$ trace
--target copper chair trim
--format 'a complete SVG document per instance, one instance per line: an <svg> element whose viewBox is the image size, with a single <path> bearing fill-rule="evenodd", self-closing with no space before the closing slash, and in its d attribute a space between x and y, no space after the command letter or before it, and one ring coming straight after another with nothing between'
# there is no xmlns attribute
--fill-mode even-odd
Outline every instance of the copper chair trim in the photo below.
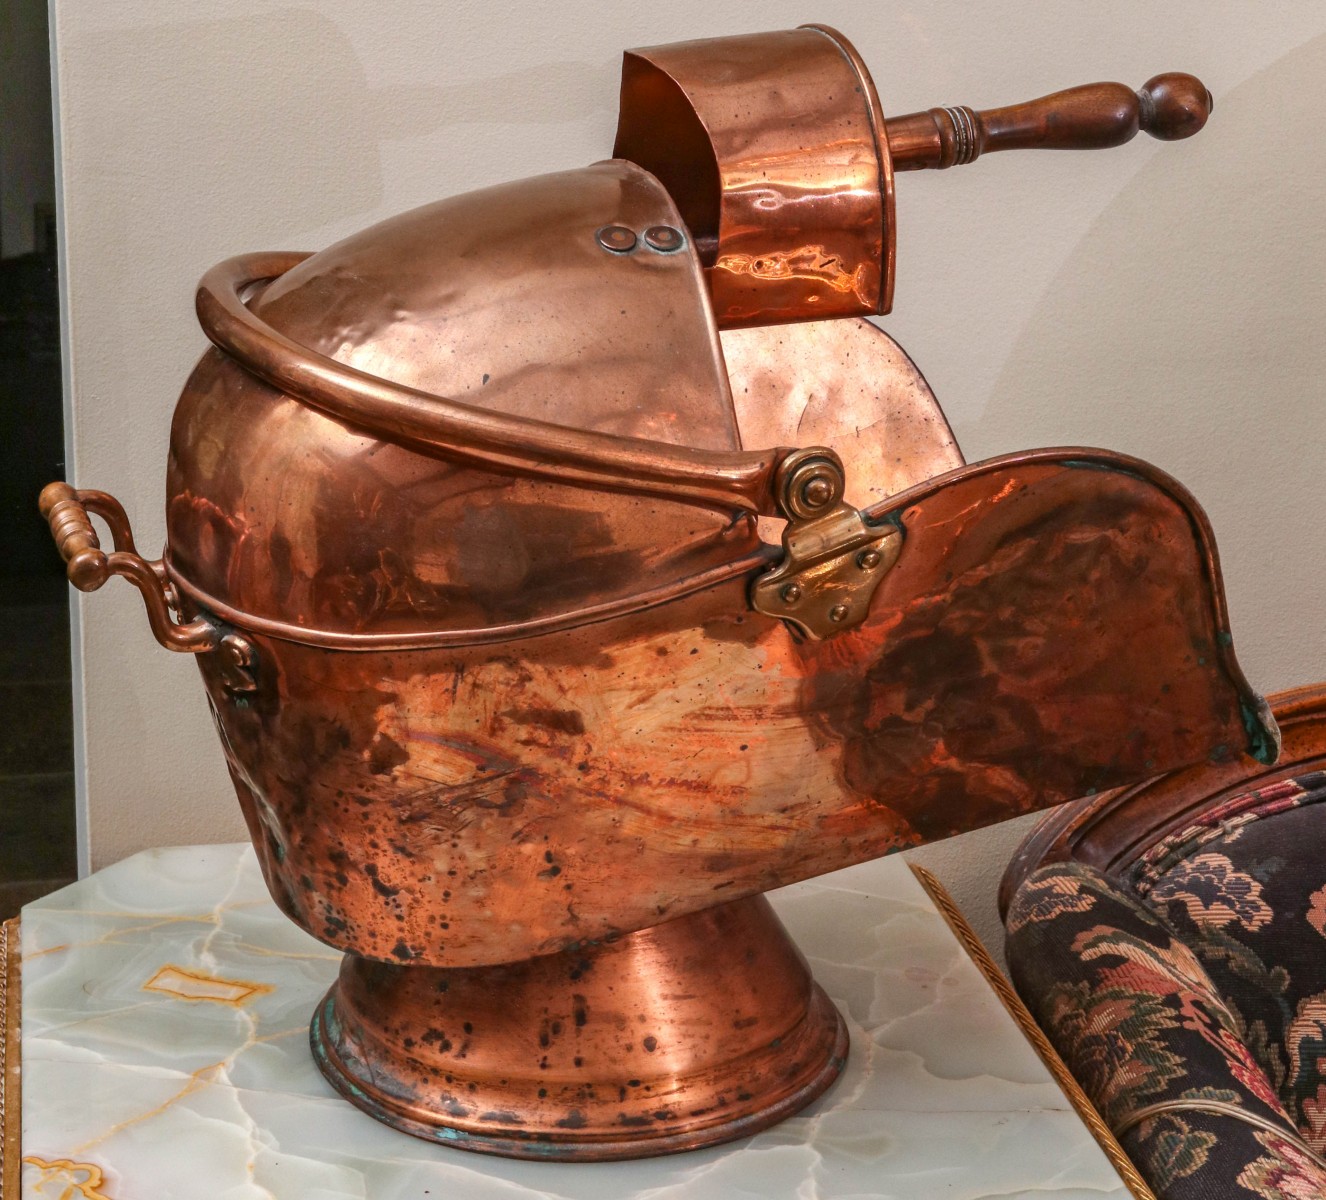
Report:
<svg viewBox="0 0 1326 1200"><path fill-rule="evenodd" d="M301 345L277 331L250 309L242 297L257 285L271 281L311 257L302 252L263 252L232 257L209 270L199 283L196 300L198 320L210 340L256 376L334 418L420 452L474 466L592 488L660 498L709 509L769 516L781 516L773 491L773 474L787 450L713 451L584 430L488 410L371 375Z"/></svg>

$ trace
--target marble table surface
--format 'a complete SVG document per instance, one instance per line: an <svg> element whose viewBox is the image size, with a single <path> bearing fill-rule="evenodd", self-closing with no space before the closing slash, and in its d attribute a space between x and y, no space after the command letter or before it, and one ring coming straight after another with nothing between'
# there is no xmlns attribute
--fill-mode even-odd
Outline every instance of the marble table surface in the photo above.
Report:
<svg viewBox="0 0 1326 1200"><path fill-rule="evenodd" d="M853 1043L847 1068L835 1087L802 1113L745 1141L661 1159L604 1164L551 1164L492 1159L426 1143L384 1127L335 1096L313 1064L306 1041L309 1015L334 975L338 956L284 919L269 900L250 849L228 845L152 850L117 864L22 910L23 1192L24 1200L433 1200L623 1200L740 1200L1056 1198L1127 1197L1125 1185L904 862L883 859L773 893L774 905L847 1020Z"/></svg>

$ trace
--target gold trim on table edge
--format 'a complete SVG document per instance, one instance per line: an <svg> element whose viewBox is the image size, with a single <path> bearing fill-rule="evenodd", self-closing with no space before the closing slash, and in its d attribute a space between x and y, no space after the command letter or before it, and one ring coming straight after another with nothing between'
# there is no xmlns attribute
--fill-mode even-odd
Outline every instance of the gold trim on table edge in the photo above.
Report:
<svg viewBox="0 0 1326 1200"><path fill-rule="evenodd" d="M945 889L931 872L917 864L909 863L910 868L969 956L985 977L990 986L1014 1019L1136 1200L1156 1200L1155 1196L1090 1100Z"/></svg>
<svg viewBox="0 0 1326 1200"><path fill-rule="evenodd" d="M0 1199L19 1200L21 1160L20 1015L20 953L19 920L16 918L0 923L0 1025L4 1033L0 1041Z"/></svg>

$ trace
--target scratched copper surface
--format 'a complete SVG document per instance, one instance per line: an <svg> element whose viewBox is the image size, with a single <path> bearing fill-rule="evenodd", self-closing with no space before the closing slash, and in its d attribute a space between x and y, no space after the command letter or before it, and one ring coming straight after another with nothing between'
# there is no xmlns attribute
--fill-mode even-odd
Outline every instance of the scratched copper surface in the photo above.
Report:
<svg viewBox="0 0 1326 1200"><path fill-rule="evenodd" d="M886 503L906 534L905 550L860 628L820 643L797 643L781 624L746 611L742 576L661 607L508 645L394 652L343 652L255 637L263 672L247 707L228 700L219 671L201 659L242 803L277 901L316 937L373 958L447 965L503 962L632 929L1179 765L1238 753L1260 729L1252 696L1233 661L1206 528L1181 489L1130 460L1071 451L969 466Z"/></svg>

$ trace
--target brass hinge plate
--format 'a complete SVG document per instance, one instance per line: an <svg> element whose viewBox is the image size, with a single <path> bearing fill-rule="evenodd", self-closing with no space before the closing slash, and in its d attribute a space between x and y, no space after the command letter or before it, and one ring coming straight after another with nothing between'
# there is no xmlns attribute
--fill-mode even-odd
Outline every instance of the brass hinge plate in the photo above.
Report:
<svg viewBox="0 0 1326 1200"><path fill-rule="evenodd" d="M806 636L816 641L858 625L866 617L874 591L902 552L903 535L899 527L870 527L857 509L841 503L824 516L808 521L790 521L783 534L784 559L752 581L751 606L765 615L790 622Z"/></svg>

